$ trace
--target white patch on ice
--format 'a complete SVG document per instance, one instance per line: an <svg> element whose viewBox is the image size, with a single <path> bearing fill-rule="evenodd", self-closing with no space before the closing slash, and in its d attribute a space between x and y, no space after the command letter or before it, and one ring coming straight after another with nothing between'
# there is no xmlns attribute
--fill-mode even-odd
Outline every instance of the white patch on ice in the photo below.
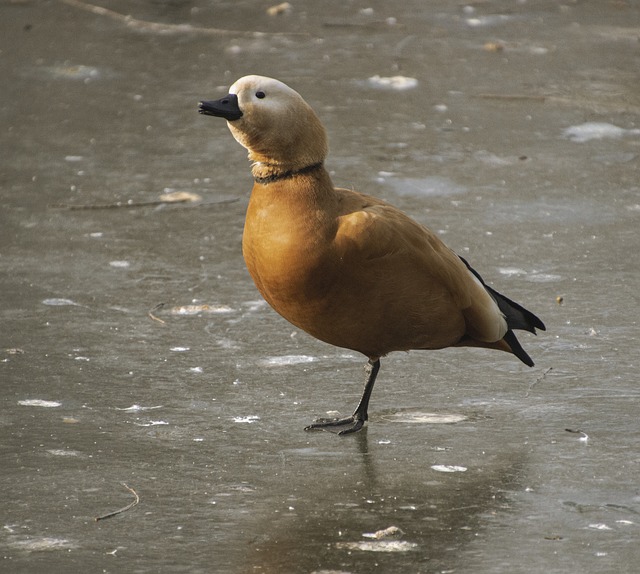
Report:
<svg viewBox="0 0 640 574"><path fill-rule="evenodd" d="M540 273L534 273L536 274L529 275L526 279L531 282L541 283L558 281L562 278L560 275Z"/></svg>
<svg viewBox="0 0 640 574"><path fill-rule="evenodd" d="M236 310L226 305L192 304L194 305L185 305L172 308L171 311L172 315L188 316L198 315L203 313L210 314L221 314L232 313Z"/></svg>
<svg viewBox="0 0 640 574"><path fill-rule="evenodd" d="M170 351L177 352L185 352L190 350L190 348L188 347L174 347L170 348Z"/></svg>
<svg viewBox="0 0 640 574"><path fill-rule="evenodd" d="M612 528L605 524L601 523L592 523L594 524L589 524L588 528L604 531L612 530Z"/></svg>
<svg viewBox="0 0 640 574"><path fill-rule="evenodd" d="M162 408L162 405L149 407L144 407L137 404L133 404L132 406L125 408L117 408L116 406L115 410L125 411L130 412L136 412L141 411L152 410Z"/></svg>
<svg viewBox="0 0 640 574"><path fill-rule="evenodd" d="M432 465L431 468L436 471L441 472L451 473L456 472L463 472L467 471L467 468L462 466L448 465Z"/></svg>
<svg viewBox="0 0 640 574"><path fill-rule="evenodd" d="M47 298L42 301L42 304L50 306L65 306L69 305L74 306L79 306L77 303L69 299L59 298Z"/></svg>
<svg viewBox="0 0 640 574"><path fill-rule="evenodd" d="M115 261L110 261L109 264L111 267L118 268L126 268L130 267L130 263L129 261L121 260L113 260Z"/></svg>
<svg viewBox="0 0 640 574"><path fill-rule="evenodd" d="M371 77L367 80L370 85L376 88L380 88L401 91L412 89L418 86L418 79L398 75L390 77L383 77L376 75Z"/></svg>
<svg viewBox="0 0 640 574"><path fill-rule="evenodd" d="M513 19L513 17L508 15L500 14L496 14L494 15L480 16L466 19L467 26L474 27L493 26L497 25L502 24Z"/></svg>
<svg viewBox="0 0 640 574"><path fill-rule="evenodd" d="M342 542L336 543L336 548L348 550L356 550L372 552L386 552L390 553L397 552L407 552L415 549L419 546L415 543L399 540L378 540L376 541Z"/></svg>
<svg viewBox="0 0 640 574"><path fill-rule="evenodd" d="M48 449L47 452L52 455L57 456L69 456L71 457L76 456L80 456L79 452L74 450L58 449Z"/></svg>
<svg viewBox="0 0 640 574"><path fill-rule="evenodd" d="M640 135L640 129L624 129L609 123L601 122L587 122L579 125L571 126L563 131L563 136L577 143L582 143L596 139L606 139L604 138L614 139L629 135Z"/></svg>
<svg viewBox="0 0 640 574"><path fill-rule="evenodd" d="M215 340L215 343L220 347L224 349L239 349L240 345L235 341L231 339L226 338L223 338Z"/></svg>
<svg viewBox="0 0 640 574"><path fill-rule="evenodd" d="M199 374L204 372L202 367L192 367L188 370L191 372Z"/></svg>
<svg viewBox="0 0 640 574"><path fill-rule="evenodd" d="M150 421L147 423L133 423L137 426L147 427L156 426L169 425L169 423L165 421L158 420L156 421Z"/></svg>
<svg viewBox="0 0 640 574"><path fill-rule="evenodd" d="M287 355L283 356L275 357L270 357L260 361L261 364L267 366L285 366L299 364L308 363L316 361L315 357L304 355Z"/></svg>
<svg viewBox="0 0 640 574"><path fill-rule="evenodd" d="M248 415L250 416L246 416L242 417L242 416L233 417L233 422L240 423L253 423L261 419L259 418L261 417L254 415Z"/></svg>
<svg viewBox="0 0 640 574"><path fill-rule="evenodd" d="M506 267L508 268L498 268L499 273L503 275L511 276L520 275L525 275L528 273L524 270L519 268L510 267Z"/></svg>
<svg viewBox="0 0 640 574"><path fill-rule="evenodd" d="M250 300L252 301L247 301L243 303L243 306L247 308L247 311L252 312L256 311L263 308L267 306L267 305L266 301L262 300Z"/></svg>
<svg viewBox="0 0 640 574"><path fill-rule="evenodd" d="M57 407L61 406L62 403L55 401L50 401L38 399L27 399L18 401L18 404L25 406L33 406L49 408Z"/></svg>
<svg viewBox="0 0 640 574"><path fill-rule="evenodd" d="M405 412L401 411L390 415L384 416L385 420L395 422L421 424L451 424L461 422L467 420L467 416L455 413L440 413L418 412Z"/></svg>
<svg viewBox="0 0 640 574"><path fill-rule="evenodd" d="M101 78L105 70L93 66L83 65L66 65L58 65L45 68L45 69L52 77L74 80L82 80L86 81Z"/></svg>
<svg viewBox="0 0 640 574"><path fill-rule="evenodd" d="M78 547L78 545L66 539L50 537L34 537L26 540L11 541L9 545L14 548L18 548L31 551L45 551L61 549L74 549Z"/></svg>

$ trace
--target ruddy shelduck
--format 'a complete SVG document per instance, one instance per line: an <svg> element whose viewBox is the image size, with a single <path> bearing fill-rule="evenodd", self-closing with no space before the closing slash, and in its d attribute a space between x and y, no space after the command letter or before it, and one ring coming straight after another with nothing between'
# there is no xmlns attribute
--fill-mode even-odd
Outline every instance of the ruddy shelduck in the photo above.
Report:
<svg viewBox="0 0 640 574"><path fill-rule="evenodd" d="M368 419L368 406L382 357L393 351L440 349L453 346L482 347L510 352L530 367L534 363L521 346L512 330L521 329L534 333L546 328L538 317L488 286L468 262L448 248L434 233L388 203L356 191L335 188L323 164L328 150L326 133L316 114L297 92L276 79L253 75L241 78L230 87L229 94L219 100L199 102L199 113L225 118L233 137L248 151L254 183L247 211L242 243L244 259L258 290L273 309L294 325L325 342L362 353L369 359L366 369L366 381L361 399L352 416L340 419L319 419L306 429L325 429L344 434L359 431Z"/></svg>

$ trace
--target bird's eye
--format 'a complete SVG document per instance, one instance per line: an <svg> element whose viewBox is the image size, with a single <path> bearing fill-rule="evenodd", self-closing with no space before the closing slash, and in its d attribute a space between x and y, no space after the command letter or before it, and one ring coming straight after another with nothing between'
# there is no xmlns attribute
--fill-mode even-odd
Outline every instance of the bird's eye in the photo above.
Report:
<svg viewBox="0 0 640 574"><path fill-rule="evenodd" d="M266 96L266 94L262 91L257 91L255 95L256 97L260 99L264 99Z"/></svg>

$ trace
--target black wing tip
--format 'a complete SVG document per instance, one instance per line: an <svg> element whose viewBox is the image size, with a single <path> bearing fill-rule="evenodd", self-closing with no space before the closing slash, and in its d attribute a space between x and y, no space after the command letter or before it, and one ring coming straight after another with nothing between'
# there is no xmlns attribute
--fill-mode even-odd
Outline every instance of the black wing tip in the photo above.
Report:
<svg viewBox="0 0 640 574"><path fill-rule="evenodd" d="M532 314L533 318L535 319L534 323L534 327L542 331L546 331L546 327L544 323L536 316Z"/></svg>
<svg viewBox="0 0 640 574"><path fill-rule="evenodd" d="M542 331L546 331L546 327L542 320L533 313L525 308L510 300L500 294L497 295L507 300L511 306L517 308L523 316L526 321L526 326L519 322L513 325L509 324L509 328L522 329L536 335L536 329Z"/></svg>

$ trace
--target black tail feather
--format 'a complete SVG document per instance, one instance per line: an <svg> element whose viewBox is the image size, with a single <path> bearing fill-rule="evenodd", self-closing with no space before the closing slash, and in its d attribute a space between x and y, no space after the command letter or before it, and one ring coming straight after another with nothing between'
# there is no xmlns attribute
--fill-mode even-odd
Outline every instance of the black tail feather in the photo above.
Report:
<svg viewBox="0 0 640 574"><path fill-rule="evenodd" d="M485 284L484 285L485 288L493 297L501 311L505 315L509 329L521 329L536 334L536 328L544 331L546 328L543 322L535 315L523 307Z"/></svg>
<svg viewBox="0 0 640 574"><path fill-rule="evenodd" d="M535 364L530 357L524 350L513 332L513 329L520 329L536 334L536 328L544 331L546 328L543 322L534 314L487 285L482 278L469 264L465 259L459 256L471 273L478 279L495 301L507 322L508 330L503 339L511 349L514 355L518 357L521 361L531 367Z"/></svg>

